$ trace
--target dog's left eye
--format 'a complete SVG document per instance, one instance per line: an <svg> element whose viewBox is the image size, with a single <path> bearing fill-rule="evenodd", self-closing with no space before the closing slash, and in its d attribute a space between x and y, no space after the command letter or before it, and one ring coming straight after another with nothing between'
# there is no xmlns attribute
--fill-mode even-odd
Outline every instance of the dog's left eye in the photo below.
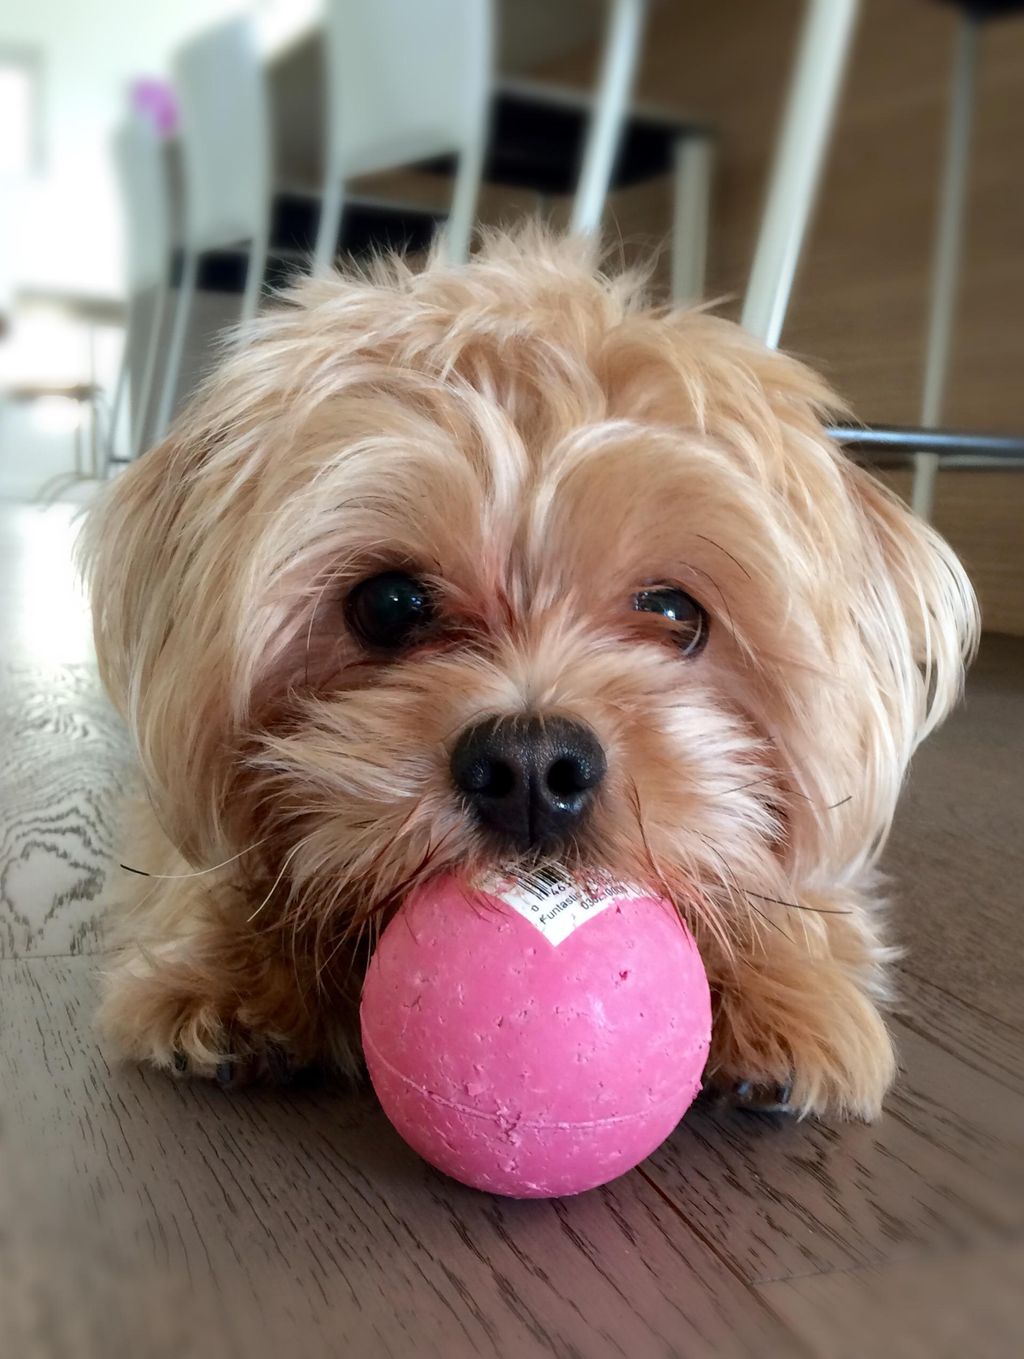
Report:
<svg viewBox="0 0 1024 1359"><path fill-rule="evenodd" d="M673 636L685 656L691 657L697 654L706 644L709 628L708 615L700 604L679 587L665 585L649 587L638 592L633 598L633 608L638 611L657 614L668 620L672 625Z"/></svg>
<svg viewBox="0 0 1024 1359"><path fill-rule="evenodd" d="M368 578L355 586L348 598L347 611L350 624L362 641L372 647L387 650L396 650L412 644L434 621L436 608L430 589L422 580L403 572L389 571Z"/></svg>

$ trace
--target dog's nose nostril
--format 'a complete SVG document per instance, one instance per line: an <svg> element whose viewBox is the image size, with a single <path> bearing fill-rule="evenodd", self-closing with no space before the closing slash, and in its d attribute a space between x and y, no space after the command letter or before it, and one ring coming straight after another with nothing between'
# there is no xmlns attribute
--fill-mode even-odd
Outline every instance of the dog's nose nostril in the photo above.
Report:
<svg viewBox="0 0 1024 1359"><path fill-rule="evenodd" d="M556 798L567 799L587 790L595 783L592 773L580 758L564 756L555 760L546 772L545 780L548 789Z"/></svg>
<svg viewBox="0 0 1024 1359"><path fill-rule="evenodd" d="M500 798L508 796L514 789L516 782L516 774L509 764L499 759L490 759L484 758L468 766L461 784L463 791L484 794L488 796Z"/></svg>
<svg viewBox="0 0 1024 1359"><path fill-rule="evenodd" d="M451 755L452 780L479 822L519 849L546 849L576 829L592 802L592 794L604 776L606 765L604 752L593 732L583 724L559 717L544 719L490 719L464 732Z"/></svg>

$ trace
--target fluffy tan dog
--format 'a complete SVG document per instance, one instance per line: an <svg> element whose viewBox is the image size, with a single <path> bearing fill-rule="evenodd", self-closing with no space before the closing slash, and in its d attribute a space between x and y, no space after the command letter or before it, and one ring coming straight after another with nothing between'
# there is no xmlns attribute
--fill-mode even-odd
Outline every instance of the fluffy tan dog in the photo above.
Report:
<svg viewBox="0 0 1024 1359"><path fill-rule="evenodd" d="M673 898L698 937L716 1001L709 1079L745 1098L797 1110L875 1116L894 1074L894 1052L882 1017L887 963L874 871L912 751L955 702L978 627L973 592L946 545L830 443L819 421L835 401L816 375L710 314L649 310L636 276L601 277L584 247L529 231L489 239L470 266L382 264L364 278L308 280L242 338L170 437L118 479L92 523L87 546L102 676L136 738L147 796L125 841L127 862L144 870L107 985L102 1022L128 1055L222 1079L312 1064L357 1067L356 999L372 928L426 875L538 856L648 884Z"/></svg>

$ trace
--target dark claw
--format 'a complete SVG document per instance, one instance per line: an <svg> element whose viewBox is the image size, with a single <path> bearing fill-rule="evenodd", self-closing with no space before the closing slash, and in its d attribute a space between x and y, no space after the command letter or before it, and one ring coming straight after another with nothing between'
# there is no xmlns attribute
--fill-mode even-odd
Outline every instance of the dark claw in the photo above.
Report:
<svg viewBox="0 0 1024 1359"><path fill-rule="evenodd" d="M268 1079L272 1082L278 1084L285 1084L290 1083L296 1073L290 1056L284 1048L276 1044L269 1044L266 1049L264 1057Z"/></svg>
<svg viewBox="0 0 1024 1359"><path fill-rule="evenodd" d="M253 1082L264 1081L280 1085L289 1084L304 1074L284 1047L276 1044L267 1044L262 1050L242 1057L232 1056L221 1057L215 1064L213 1074L215 1082L223 1089L236 1090ZM191 1070L191 1063L183 1051L175 1049L172 1054L172 1067L177 1074L188 1074Z"/></svg>
<svg viewBox="0 0 1024 1359"><path fill-rule="evenodd" d="M234 1082L236 1071L235 1063L227 1058L217 1063L215 1070L215 1078L218 1084L225 1088L231 1086Z"/></svg>
<svg viewBox="0 0 1024 1359"><path fill-rule="evenodd" d="M742 1080L735 1083L731 1092L731 1102L735 1108L743 1112L756 1113L790 1113L790 1102L792 1091L792 1081L760 1085L751 1080Z"/></svg>

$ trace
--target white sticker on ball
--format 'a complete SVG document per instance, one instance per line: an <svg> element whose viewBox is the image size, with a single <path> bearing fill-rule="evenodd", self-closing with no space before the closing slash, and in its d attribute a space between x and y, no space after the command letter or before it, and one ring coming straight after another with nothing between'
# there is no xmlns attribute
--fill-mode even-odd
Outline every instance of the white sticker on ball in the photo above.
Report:
<svg viewBox="0 0 1024 1359"><path fill-rule="evenodd" d="M482 890L504 901L539 930L553 946L559 945L584 923L618 901L647 895L641 888L602 877L594 877L579 882L549 867L530 871L518 870L490 875L480 885Z"/></svg>

